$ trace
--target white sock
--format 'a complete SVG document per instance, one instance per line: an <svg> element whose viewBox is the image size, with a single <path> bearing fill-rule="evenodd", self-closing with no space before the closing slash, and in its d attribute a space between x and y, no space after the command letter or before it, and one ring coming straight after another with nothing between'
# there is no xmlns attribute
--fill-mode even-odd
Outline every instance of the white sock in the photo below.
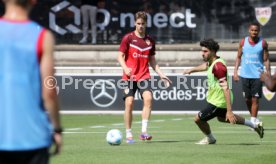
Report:
<svg viewBox="0 0 276 164"><path fill-rule="evenodd" d="M148 121L149 120L142 120L142 133L147 133Z"/></svg>
<svg viewBox="0 0 276 164"><path fill-rule="evenodd" d="M211 139L215 139L215 138L212 133L208 134L207 137Z"/></svg>
<svg viewBox="0 0 276 164"><path fill-rule="evenodd" d="M255 128L256 126L257 125L253 122L246 119L245 120L244 125L251 127L251 128Z"/></svg>
<svg viewBox="0 0 276 164"><path fill-rule="evenodd" d="M126 138L132 138L133 137L132 134L131 129L126 129Z"/></svg>
<svg viewBox="0 0 276 164"><path fill-rule="evenodd" d="M257 119L256 117L251 117L250 121L255 124Z"/></svg>

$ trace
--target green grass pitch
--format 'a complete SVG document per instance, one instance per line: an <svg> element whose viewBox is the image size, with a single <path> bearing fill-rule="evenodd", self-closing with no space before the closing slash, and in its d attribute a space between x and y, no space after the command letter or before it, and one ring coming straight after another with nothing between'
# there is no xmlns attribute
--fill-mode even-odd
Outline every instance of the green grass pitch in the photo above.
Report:
<svg viewBox="0 0 276 164"><path fill-rule="evenodd" d="M276 115L261 115L260 118L264 122L265 134L262 141L255 132L244 126L221 123L214 119L209 122L213 133L217 140L217 144L213 145L197 145L194 143L203 138L204 136L193 122L193 115L152 115L149 127L149 132L153 137L152 141L144 142L139 140L139 136L141 129L141 115L134 115L133 126L132 131L136 142L133 144L126 144L124 139L120 146L110 146L105 140L105 136L108 130L117 128L122 132L125 139L125 132L122 115L62 115L62 121L64 128L64 145L62 153L58 156L51 158L51 164L183 164L198 164L230 163L237 164L256 164L271 164L276 162ZM245 117L248 118L247 114Z"/></svg>

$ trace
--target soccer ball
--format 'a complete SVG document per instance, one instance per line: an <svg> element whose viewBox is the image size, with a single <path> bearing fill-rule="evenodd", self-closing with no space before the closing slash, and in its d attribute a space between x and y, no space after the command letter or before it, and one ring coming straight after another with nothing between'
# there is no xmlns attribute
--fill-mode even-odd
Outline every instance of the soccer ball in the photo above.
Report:
<svg viewBox="0 0 276 164"><path fill-rule="evenodd" d="M122 133L117 129L113 129L109 131L108 132L106 136L106 141L111 145L120 145L122 141Z"/></svg>

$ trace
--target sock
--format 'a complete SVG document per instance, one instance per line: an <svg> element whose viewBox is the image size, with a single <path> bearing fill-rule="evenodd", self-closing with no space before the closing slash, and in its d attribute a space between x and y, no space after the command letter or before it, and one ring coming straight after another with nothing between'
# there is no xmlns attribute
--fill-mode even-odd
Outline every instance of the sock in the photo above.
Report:
<svg viewBox="0 0 276 164"><path fill-rule="evenodd" d="M126 138L132 138L133 137L132 134L131 129L127 129L126 132Z"/></svg>
<svg viewBox="0 0 276 164"><path fill-rule="evenodd" d="M251 117L250 121L255 124L257 119L256 117Z"/></svg>
<svg viewBox="0 0 276 164"><path fill-rule="evenodd" d="M211 139L215 139L215 138L212 133L208 134L207 137Z"/></svg>
<svg viewBox="0 0 276 164"><path fill-rule="evenodd" d="M142 120L142 133L147 133L148 120Z"/></svg>
<svg viewBox="0 0 276 164"><path fill-rule="evenodd" d="M246 119L245 120L244 125L251 127L251 128L255 128L256 126L257 125L253 122Z"/></svg>

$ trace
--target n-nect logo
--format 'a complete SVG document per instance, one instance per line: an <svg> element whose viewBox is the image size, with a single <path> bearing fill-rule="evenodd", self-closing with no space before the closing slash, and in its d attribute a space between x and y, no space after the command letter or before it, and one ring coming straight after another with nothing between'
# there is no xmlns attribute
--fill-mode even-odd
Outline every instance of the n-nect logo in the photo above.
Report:
<svg viewBox="0 0 276 164"><path fill-rule="evenodd" d="M81 20L80 9L67 1L63 1L52 7L49 13L49 22L50 28L60 35L63 35L69 32L74 33L81 33L80 25ZM185 13L179 12L171 13L170 15L160 12L152 14L154 15L147 14L148 18L147 25L150 29L151 27L162 28L170 27L177 28L184 28L185 26L188 28L196 28L197 26L194 20L196 18L196 14L192 13L191 9L185 9ZM108 10L104 9L98 9L97 13L103 15L103 19L101 22L97 22L97 26L100 30L104 30L111 22L118 22L121 28L134 27L134 13L122 13L118 16L112 16ZM59 26L56 16L57 13L63 10L67 10L71 11L74 15L74 22L69 24L64 27Z"/></svg>

